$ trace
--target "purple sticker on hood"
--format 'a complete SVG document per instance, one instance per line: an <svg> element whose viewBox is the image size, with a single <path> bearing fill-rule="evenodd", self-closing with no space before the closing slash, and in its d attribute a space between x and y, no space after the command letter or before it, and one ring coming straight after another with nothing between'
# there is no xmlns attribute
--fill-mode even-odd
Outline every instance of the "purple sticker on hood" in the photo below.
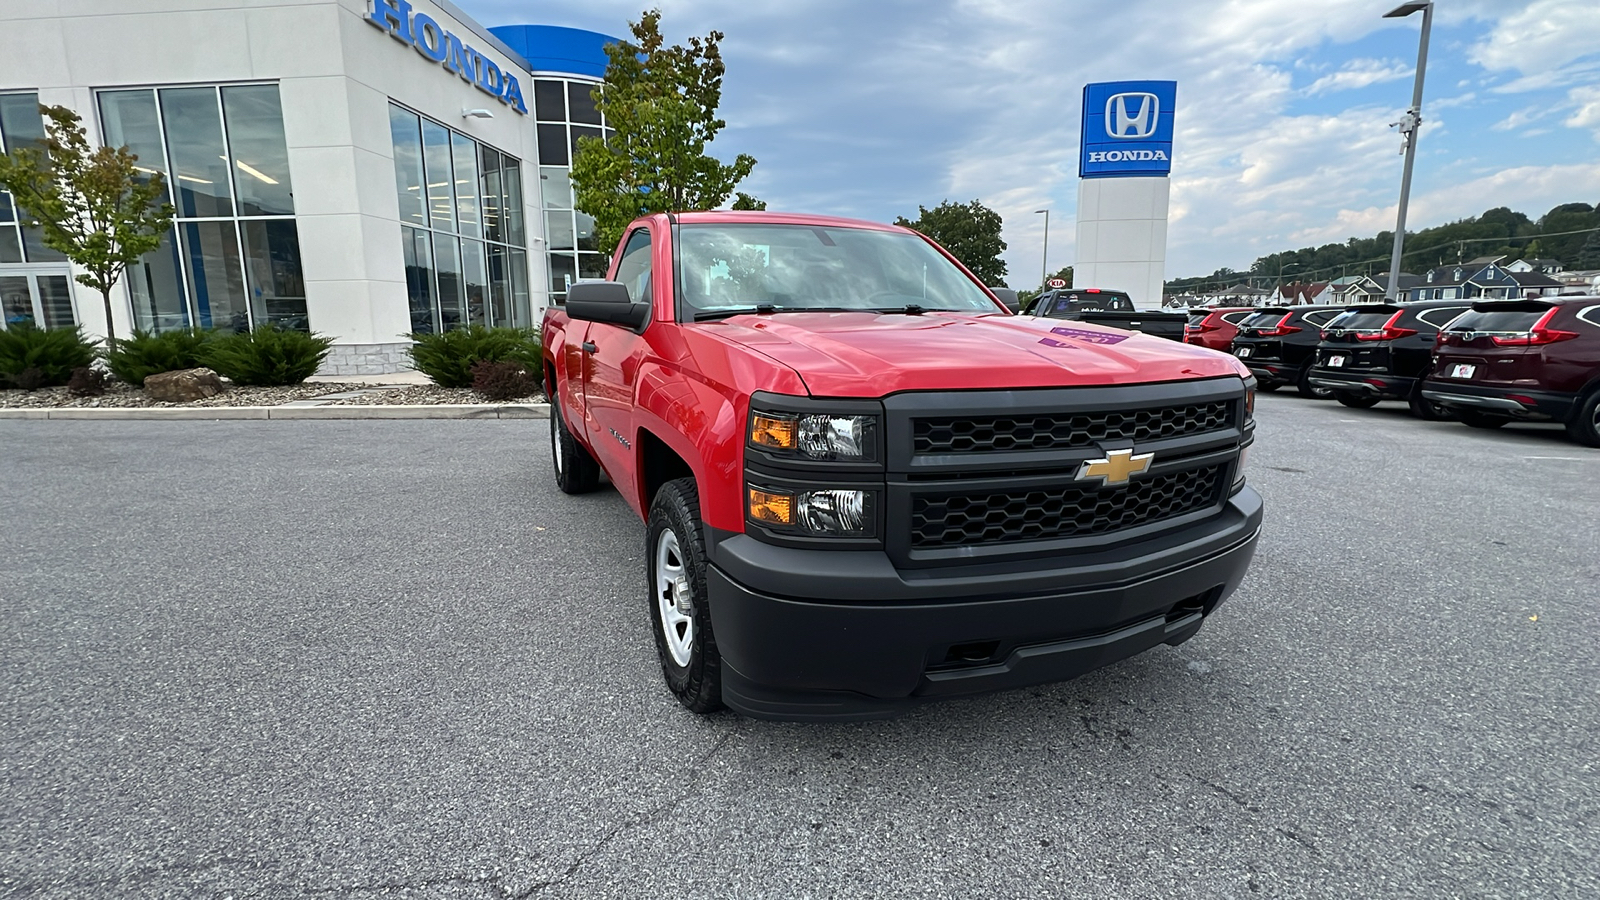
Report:
<svg viewBox="0 0 1600 900"><path fill-rule="evenodd" d="M1091 343L1107 345L1114 345L1127 339L1131 335L1111 334L1095 331L1062 327L1053 327L1051 333Z"/></svg>

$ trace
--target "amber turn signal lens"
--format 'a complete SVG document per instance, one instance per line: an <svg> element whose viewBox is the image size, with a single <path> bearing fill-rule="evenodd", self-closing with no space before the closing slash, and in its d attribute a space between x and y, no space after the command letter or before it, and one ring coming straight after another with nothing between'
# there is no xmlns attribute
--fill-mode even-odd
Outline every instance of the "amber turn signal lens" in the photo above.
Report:
<svg viewBox="0 0 1600 900"><path fill-rule="evenodd" d="M754 521L786 525L793 525L793 496L786 494L772 493L751 488L748 492L748 516Z"/></svg>
<svg viewBox="0 0 1600 900"><path fill-rule="evenodd" d="M796 445L796 421L792 418L781 418L758 414L752 414L750 430L751 442L756 445L788 450L794 449Z"/></svg>

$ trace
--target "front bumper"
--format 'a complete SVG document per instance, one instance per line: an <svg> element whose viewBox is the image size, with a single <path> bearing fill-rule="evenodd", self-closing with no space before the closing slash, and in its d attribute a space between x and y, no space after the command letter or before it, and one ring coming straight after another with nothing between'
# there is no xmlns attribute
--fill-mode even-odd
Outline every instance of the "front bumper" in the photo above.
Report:
<svg viewBox="0 0 1600 900"><path fill-rule="evenodd" d="M1566 421L1571 415L1577 403L1578 395L1559 392L1531 390L1508 384L1496 385L1468 384L1427 378L1422 387L1422 393L1425 398L1447 408L1473 410L1517 419Z"/></svg>
<svg viewBox="0 0 1600 900"><path fill-rule="evenodd" d="M1405 399L1410 396L1417 382L1416 378L1397 376L1386 372L1333 369L1322 367L1312 367L1307 380L1314 386L1331 390L1387 399Z"/></svg>
<svg viewBox="0 0 1600 900"><path fill-rule="evenodd" d="M1261 498L1248 485L1205 521L1137 544L1021 564L959 566L902 573L879 551L822 551L773 546L743 535L715 535L707 582L713 629L722 657L723 700L734 710L761 719L848 720L890 717L923 700L1065 680L1164 643L1179 643L1195 634L1204 618L1238 586L1255 551L1262 517Z"/></svg>

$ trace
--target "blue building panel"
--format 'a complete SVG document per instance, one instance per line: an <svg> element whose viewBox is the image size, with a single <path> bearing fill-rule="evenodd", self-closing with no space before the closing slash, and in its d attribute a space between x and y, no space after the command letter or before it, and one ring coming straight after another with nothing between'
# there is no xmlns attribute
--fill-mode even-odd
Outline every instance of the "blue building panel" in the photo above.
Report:
<svg viewBox="0 0 1600 900"><path fill-rule="evenodd" d="M489 31L522 57L532 72L558 72L603 79L607 63L604 45L620 42L616 37L585 30L558 26L538 25L508 25L490 27Z"/></svg>
<svg viewBox="0 0 1600 900"><path fill-rule="evenodd" d="M1161 177L1170 174L1176 91L1176 81L1127 81L1089 84L1084 87L1079 177Z"/></svg>

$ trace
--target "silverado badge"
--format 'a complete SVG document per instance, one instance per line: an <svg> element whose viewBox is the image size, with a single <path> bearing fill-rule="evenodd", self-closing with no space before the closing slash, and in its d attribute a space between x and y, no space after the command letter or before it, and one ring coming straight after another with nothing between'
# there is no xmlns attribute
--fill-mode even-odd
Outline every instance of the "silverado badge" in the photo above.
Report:
<svg viewBox="0 0 1600 900"><path fill-rule="evenodd" d="M1154 453L1146 453L1135 456L1130 448L1129 450L1108 451L1105 458L1084 461L1076 477L1079 481L1099 479L1102 487L1117 486L1126 486L1131 476L1147 472L1153 461Z"/></svg>

